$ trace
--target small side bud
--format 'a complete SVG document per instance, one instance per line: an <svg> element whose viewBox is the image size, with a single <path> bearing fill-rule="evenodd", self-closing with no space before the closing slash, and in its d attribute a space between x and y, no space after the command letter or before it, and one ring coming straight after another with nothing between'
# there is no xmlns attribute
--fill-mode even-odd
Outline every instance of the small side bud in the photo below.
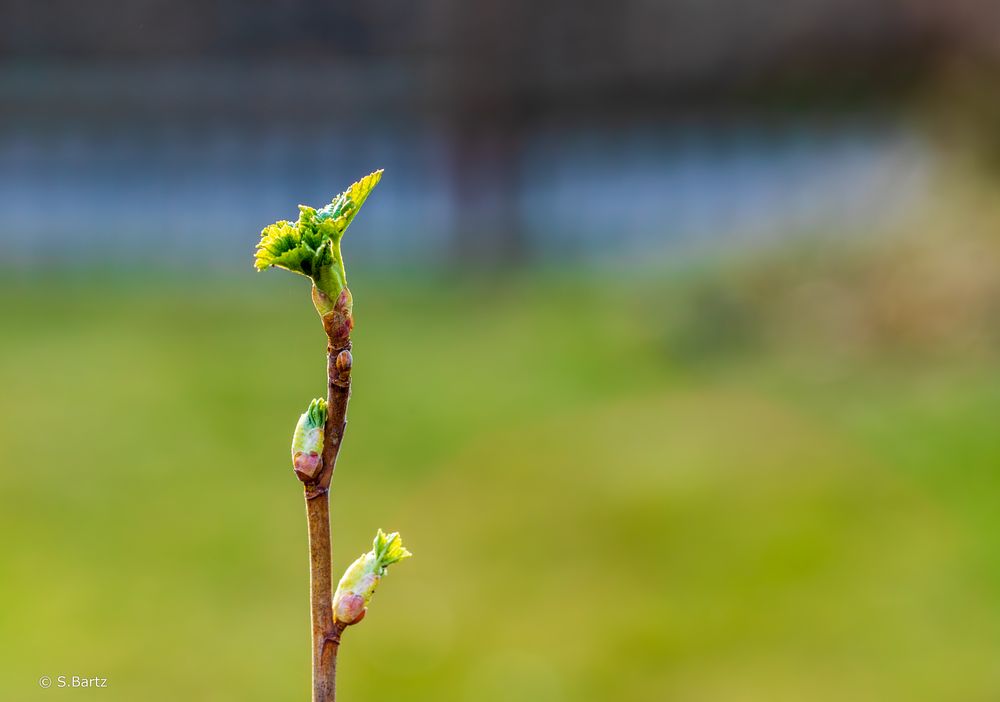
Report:
<svg viewBox="0 0 1000 702"><path fill-rule="evenodd" d="M327 415L327 404L325 400L317 398L311 402L307 411L300 416L293 435L291 450L293 469L298 477L302 482L311 482L317 478L322 468L322 457L324 437L324 431Z"/></svg>
<svg viewBox="0 0 1000 702"><path fill-rule="evenodd" d="M376 588L387 571L387 567L412 555L402 544L400 535L396 532L387 535L379 528L374 540L372 549L358 558L348 567L340 581L333 600L335 620L347 625L358 623L364 616Z"/></svg>
<svg viewBox="0 0 1000 702"><path fill-rule="evenodd" d="M336 359L336 368L339 373L346 373L350 371L352 367L352 356L349 350L345 349L339 353Z"/></svg>
<svg viewBox="0 0 1000 702"><path fill-rule="evenodd" d="M335 367L338 375L341 381L346 381L349 377L352 367L353 360L350 351L346 349L338 354L335 360Z"/></svg>

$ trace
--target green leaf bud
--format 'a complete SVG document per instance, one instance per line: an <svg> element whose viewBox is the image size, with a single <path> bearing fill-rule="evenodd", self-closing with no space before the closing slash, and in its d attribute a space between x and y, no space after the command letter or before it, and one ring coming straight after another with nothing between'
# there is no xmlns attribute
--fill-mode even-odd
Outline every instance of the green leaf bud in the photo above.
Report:
<svg viewBox="0 0 1000 702"><path fill-rule="evenodd" d="M322 457L324 438L324 431L327 415L327 401L318 397L311 402L306 412L300 416L293 435L291 448L293 468L299 478L305 482L313 480L318 476L322 466Z"/></svg>
<svg viewBox="0 0 1000 702"><path fill-rule="evenodd" d="M344 624L352 624L358 622L364 615L377 586L387 571L387 567L412 555L402 544L400 535L396 532L387 535L379 528L374 540L372 549L355 560L345 572L338 585L333 601L335 619Z"/></svg>

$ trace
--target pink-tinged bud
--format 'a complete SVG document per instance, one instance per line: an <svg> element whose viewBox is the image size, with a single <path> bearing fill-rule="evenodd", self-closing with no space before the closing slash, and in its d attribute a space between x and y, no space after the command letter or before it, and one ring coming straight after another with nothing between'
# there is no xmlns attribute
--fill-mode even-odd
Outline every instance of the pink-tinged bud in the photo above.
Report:
<svg viewBox="0 0 1000 702"><path fill-rule="evenodd" d="M372 549L355 560L345 572L339 583L333 599L335 619L345 624L356 624L364 614L377 586L386 574L388 566L406 558L412 554L403 547L398 532L387 535L379 529L375 538Z"/></svg>
<svg viewBox="0 0 1000 702"><path fill-rule="evenodd" d="M363 596L359 594L350 594L340 598L336 603L335 616L337 620L345 624L353 624L360 620L365 614L365 600Z"/></svg>
<svg viewBox="0 0 1000 702"><path fill-rule="evenodd" d="M294 454L293 459L293 467L295 472L302 478L306 480L313 480L319 473L322 466L322 458L317 452L313 451L307 453L301 451Z"/></svg>
<svg viewBox="0 0 1000 702"><path fill-rule="evenodd" d="M291 452L294 472L302 482L312 482L321 473L325 423L327 418L327 402L319 397L311 402L306 412L301 415L294 431L292 441Z"/></svg>

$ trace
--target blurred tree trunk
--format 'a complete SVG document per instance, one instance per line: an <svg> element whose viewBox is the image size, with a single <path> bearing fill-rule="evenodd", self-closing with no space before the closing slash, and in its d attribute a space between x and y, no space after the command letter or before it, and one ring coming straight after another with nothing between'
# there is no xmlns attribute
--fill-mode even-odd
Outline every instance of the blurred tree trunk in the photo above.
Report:
<svg viewBox="0 0 1000 702"><path fill-rule="evenodd" d="M521 127L511 120L494 121L483 115L471 115L457 124L454 133L454 155L452 169L457 207L453 245L455 259L490 267L521 262L526 257L527 246L518 207L519 180L518 173L522 142Z"/></svg>
<svg viewBox="0 0 1000 702"><path fill-rule="evenodd" d="M523 223L519 215L520 167L526 132L525 79L530 62L530 7L522 0L499 3L468 3L459 1L452 3L453 21L449 43L454 56L449 106L452 140L451 170L457 210L451 251L458 260L489 267L515 264L523 261L528 254Z"/></svg>

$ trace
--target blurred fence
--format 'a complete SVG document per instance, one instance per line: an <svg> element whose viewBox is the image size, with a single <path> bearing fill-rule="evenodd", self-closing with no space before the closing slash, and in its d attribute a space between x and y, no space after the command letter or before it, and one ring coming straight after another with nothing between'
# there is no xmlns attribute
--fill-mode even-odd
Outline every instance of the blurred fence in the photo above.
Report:
<svg viewBox="0 0 1000 702"><path fill-rule="evenodd" d="M386 169L378 205L366 214L363 236L351 237L351 256L390 263L428 255L453 261L469 254L515 258L586 258L607 256L609 238L618 254L644 256L680 243L748 241L826 230L834 223L839 232L891 218L924 192L932 162L929 148L902 121L885 117L769 119L753 117L599 119L594 117L519 120L515 131L492 143L489 129L470 141L451 120L421 111L399 71L271 70L260 74L233 66L182 65L154 72L126 68L46 71L6 71L0 79L8 118L0 128L0 234L4 263L27 266L61 262L127 261L149 255L166 264L183 264L195 249L226 267L243 260L263 223L295 216L296 203L321 204L354 178L378 166ZM489 148L469 159L485 139Z"/></svg>

